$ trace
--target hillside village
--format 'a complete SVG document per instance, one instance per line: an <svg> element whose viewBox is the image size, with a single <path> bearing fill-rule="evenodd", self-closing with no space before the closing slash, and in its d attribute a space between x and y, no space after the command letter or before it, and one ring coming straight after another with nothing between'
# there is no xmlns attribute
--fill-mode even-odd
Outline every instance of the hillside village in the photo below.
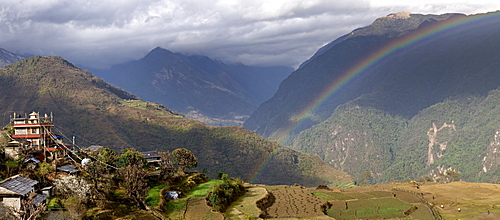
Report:
<svg viewBox="0 0 500 220"><path fill-rule="evenodd" d="M484 202L474 203L473 209L468 202L456 200L452 201L447 193L451 187L466 189L470 187L483 188L493 194L498 188L493 184L477 186L460 183L453 185L437 184L431 180L400 182L371 186L368 180L360 183L360 187L338 188L332 189L327 186L319 186L315 188L306 188L297 184L290 186L278 186L255 185L244 183L240 180L229 178L227 174L219 173L219 179L211 180L202 173L187 171L197 166L198 160L189 150L182 148L169 152L159 152L155 151L139 152L133 149L126 149L119 155L111 149L101 146L80 147L74 143L64 144L64 135L55 133L54 116L33 112L29 114L13 115L8 125L3 128L8 136L2 136L3 154L0 170L0 218L7 219L128 219L133 218L156 219L245 219L280 218L363 219L397 218L422 219L445 219L451 216L481 216L485 219L495 219L499 215L497 200L489 195ZM447 191L439 191L445 187Z"/></svg>
<svg viewBox="0 0 500 220"><path fill-rule="evenodd" d="M107 218L113 218L125 216L138 211L142 215L162 219L165 214L165 210L152 208L150 202L145 200L150 186L162 186L162 192L156 191L155 200L164 204L167 199L176 200L191 189L198 185L210 181L203 173L186 171L197 166L198 160L189 150L182 148L177 149L171 152L159 152L155 151L139 152L134 149L125 149L120 156L112 150L102 146L91 146L83 148L75 144L65 144L61 135L54 133L54 116L33 112L29 114L13 114L9 123L4 129L2 163L0 169L0 204L2 211L1 217L7 219L32 219L45 213L60 210L64 218L76 219L89 218L88 209L96 208L100 209L95 215ZM228 179L227 175L220 175L226 179L226 183L231 183L242 192L241 181ZM119 213L109 213L109 210L115 210L117 206L123 206L130 210ZM222 209L232 201L227 201L226 205L213 204ZM108 210L104 215L102 210Z"/></svg>

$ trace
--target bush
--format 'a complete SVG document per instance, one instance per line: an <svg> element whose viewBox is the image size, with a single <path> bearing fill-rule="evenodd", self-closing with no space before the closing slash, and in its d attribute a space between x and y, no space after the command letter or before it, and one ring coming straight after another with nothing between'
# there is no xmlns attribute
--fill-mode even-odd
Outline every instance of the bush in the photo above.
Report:
<svg viewBox="0 0 500 220"><path fill-rule="evenodd" d="M235 201L241 196L245 193L245 189L244 189L242 181L238 179L230 179L226 173L222 177L223 183L214 186L212 190L207 197L207 201L214 211L224 212L228 208L231 203Z"/></svg>

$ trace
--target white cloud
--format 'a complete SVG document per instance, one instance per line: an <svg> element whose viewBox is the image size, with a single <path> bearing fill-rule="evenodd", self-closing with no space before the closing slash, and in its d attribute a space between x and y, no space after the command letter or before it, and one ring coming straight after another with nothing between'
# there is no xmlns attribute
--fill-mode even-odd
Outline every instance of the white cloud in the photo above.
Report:
<svg viewBox="0 0 500 220"><path fill-rule="evenodd" d="M500 8L499 4L494 1L422 1L391 0L387 1L317 0L221 0L215 1L185 0L0 0L0 47L21 54L55 55L64 57L74 63L92 67L104 68L116 63L140 58L155 47L160 46L176 52L201 54L225 61L261 65L283 65L296 66L311 56L319 47L356 28L368 25L378 17L400 11L438 14L448 12L474 13L491 11L495 7Z"/></svg>

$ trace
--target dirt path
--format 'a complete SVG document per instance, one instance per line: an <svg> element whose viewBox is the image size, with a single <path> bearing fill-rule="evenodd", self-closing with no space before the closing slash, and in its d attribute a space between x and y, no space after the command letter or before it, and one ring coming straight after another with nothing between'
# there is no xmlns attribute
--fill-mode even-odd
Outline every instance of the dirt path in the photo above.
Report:
<svg viewBox="0 0 500 220"><path fill-rule="evenodd" d="M225 214L227 218L232 219L251 219L258 218L262 211L255 205L257 201L263 198L267 195L267 191L265 188L256 186L251 186L247 188L247 191L244 196L237 200L229 209Z"/></svg>

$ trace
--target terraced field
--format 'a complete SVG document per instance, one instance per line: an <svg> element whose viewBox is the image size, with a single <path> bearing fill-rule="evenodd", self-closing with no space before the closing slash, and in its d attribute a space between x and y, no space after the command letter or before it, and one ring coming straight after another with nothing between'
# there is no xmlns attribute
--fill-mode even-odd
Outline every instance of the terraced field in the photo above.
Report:
<svg viewBox="0 0 500 220"><path fill-rule="evenodd" d="M357 192L333 192L326 190L315 190L312 194L327 199L331 206L326 212L327 215L337 219L369 219L406 218L410 212L404 213L407 211L414 206L414 205L395 197L396 193L389 191L379 191Z"/></svg>
<svg viewBox="0 0 500 220"><path fill-rule="evenodd" d="M441 215L445 219L500 219L500 184L455 182L446 184L424 183L416 184L411 182L397 183L334 190L305 188L298 186L269 186L247 185L247 194L241 197L224 215L225 219L256 219L269 218L292 219L335 219L339 220L358 219L409 219L430 220L435 219L430 208L437 209L437 215ZM201 219L211 219L218 216L201 200L189 200L186 208L182 209L185 216ZM257 206L258 200L272 201L262 211ZM168 217L174 220L173 214ZM457 208L461 208L461 212L457 212Z"/></svg>
<svg viewBox="0 0 500 220"><path fill-rule="evenodd" d="M275 196L275 201L267 210L267 217L274 218L296 218L300 217L305 218L319 216L324 216L323 210L324 210L329 206L327 201L325 199L312 195L310 191L306 189L298 187L287 187L285 188L272 190L271 193Z"/></svg>

